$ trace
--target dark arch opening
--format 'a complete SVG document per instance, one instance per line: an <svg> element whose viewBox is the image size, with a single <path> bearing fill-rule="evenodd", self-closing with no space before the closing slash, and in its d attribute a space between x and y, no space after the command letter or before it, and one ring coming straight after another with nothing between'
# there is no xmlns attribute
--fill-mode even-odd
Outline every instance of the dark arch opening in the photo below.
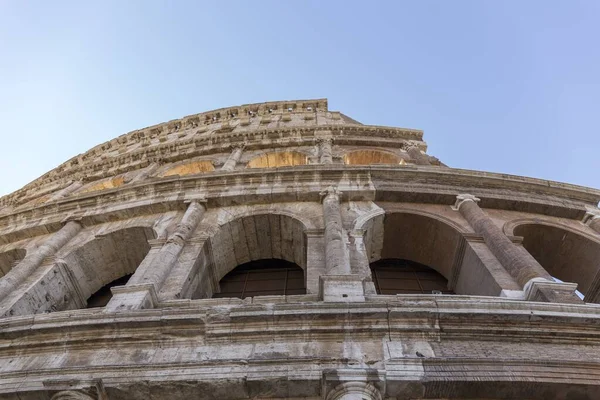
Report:
<svg viewBox="0 0 600 400"><path fill-rule="evenodd" d="M108 301L112 295L110 291L111 287L124 284L142 262L150 250L149 240L157 238L155 232L150 227L129 227L101 235L73 251L63 258L78 280L82 296L87 301L88 307L98 307L102 301Z"/></svg>
<svg viewBox="0 0 600 400"><path fill-rule="evenodd" d="M448 283L447 279L435 270L425 265L413 261L401 259L382 259L370 264L372 277L377 293L386 295L403 294L454 294L454 292L448 289Z"/></svg>
<svg viewBox="0 0 600 400"><path fill-rule="evenodd" d="M0 277L2 277L8 273L16 263L20 262L26 255L26 251L23 249L14 249L1 253L0 254Z"/></svg>
<svg viewBox="0 0 600 400"><path fill-rule="evenodd" d="M281 259L260 259L262 260L251 261L236 267L222 278L219 283L220 293L213 293L213 298L235 297L241 298L270 295L291 295L306 294L306 288L304 276L304 271L297 264Z"/></svg>
<svg viewBox="0 0 600 400"><path fill-rule="evenodd" d="M87 301L87 308L97 308L106 306L112 297L111 287L126 285L132 274L128 274L113 281L99 289L99 290L90 296Z"/></svg>
<svg viewBox="0 0 600 400"><path fill-rule="evenodd" d="M585 302L598 302L598 282L594 285L600 270L600 244L586 237L558 227L531 223L517 226L514 230L514 235L523 237L523 246L546 270L552 276L564 282L573 282L578 284L578 289L585 297Z"/></svg>

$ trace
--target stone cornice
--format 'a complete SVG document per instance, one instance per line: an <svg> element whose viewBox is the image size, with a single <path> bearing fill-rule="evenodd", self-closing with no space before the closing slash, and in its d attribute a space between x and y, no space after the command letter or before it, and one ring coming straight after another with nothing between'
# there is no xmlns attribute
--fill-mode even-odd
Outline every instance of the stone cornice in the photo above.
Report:
<svg viewBox="0 0 600 400"><path fill-rule="evenodd" d="M293 146L308 146L314 144L319 136L318 132L328 130L338 145L349 145L403 148L412 145L426 151L426 145L422 140L423 132L419 130L379 126L349 125L328 125L293 127L235 132L215 133L208 135L196 135L190 138L156 144L132 150L119 155L80 163L82 155L75 157L59 166L18 191L0 198L0 205L12 204L16 199L24 198L28 201L50 191L42 186L66 186L59 181L77 179L96 180L113 176L143 168L154 162L169 163L200 156L227 153L232 146L244 143L247 150ZM31 190L35 190L35 195L31 197Z"/></svg>
<svg viewBox="0 0 600 400"><path fill-rule="evenodd" d="M108 344L148 341L152 343L162 335L185 340L193 335L207 344L246 341L264 341L266 335L276 335L279 340L299 340L308 335L313 338L336 341L342 331L357 337L379 335L383 337L399 334L406 338L412 332L415 338L423 337L425 327L439 337L454 338L477 336L479 340L513 340L517 338L538 343L553 343L600 344L600 306L584 304L578 305L516 301L495 297L439 295L387 295L373 295L363 303L286 302L267 304L257 303L227 304L227 298L219 304L214 299L178 301L181 305L155 309L120 312L115 314L83 309L19 317L7 317L0 319L0 351L56 351L56 341L63 346L104 348ZM367 322L368 329L364 332L352 325L348 325L347 320ZM84 331L90 331L84 335L72 335ZM169 320L168 326L164 324L165 318ZM382 326L379 331L373 326ZM378 320L384 323L371 323Z"/></svg>
<svg viewBox="0 0 600 400"><path fill-rule="evenodd" d="M344 194L342 200L373 200L445 204L452 205L458 193L469 192L482 198L481 207L527 211L540 214L579 219L585 214L587 204L596 204L600 199L600 190L538 179L457 169L409 165L399 167L389 166L306 165L302 166L271 169L249 169L231 172L215 172L181 177L175 176L153 179L117 188L71 196L60 200L16 211L0 217L0 243L9 243L30 236L51 232L60 228L60 222L69 216L80 217L84 225L92 225L109 219L117 219L183 209L185 199L194 195L205 195L210 206L272 202L303 201L319 201L319 193L328 186L337 185ZM264 188L259 194L255 190L257 183ZM240 189L231 190L232 183Z"/></svg>

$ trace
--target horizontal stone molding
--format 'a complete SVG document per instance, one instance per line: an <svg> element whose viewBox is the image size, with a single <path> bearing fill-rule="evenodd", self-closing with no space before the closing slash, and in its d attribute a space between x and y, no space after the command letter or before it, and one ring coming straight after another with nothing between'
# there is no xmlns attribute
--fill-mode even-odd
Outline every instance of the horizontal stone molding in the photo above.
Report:
<svg viewBox="0 0 600 400"><path fill-rule="evenodd" d="M136 216L186 209L183 200L195 195L206 197L209 206L226 206L239 203L254 204L265 202L307 201L319 201L321 191L334 183L344 193L342 201L353 200L374 200L383 199L387 201L442 204L451 205L455 200L457 187L465 188L482 198L480 205L484 208L491 208L528 211L544 215L581 219L586 211L585 205L600 201L600 190L542 180L463 170L425 166L386 167L382 166L361 167L332 165L309 165L272 169L246 170L224 173L217 172L194 176L161 178L137 184L66 198L50 204L41 205L34 209L16 211L0 217L0 244L8 243L28 237L53 232L60 228L60 221L75 213L85 227L108 219L124 219ZM260 179L261 186L270 185L263 193L256 191L256 179ZM366 186L357 186L352 182L371 182ZM238 185L237 190L231 190L231 183Z"/></svg>

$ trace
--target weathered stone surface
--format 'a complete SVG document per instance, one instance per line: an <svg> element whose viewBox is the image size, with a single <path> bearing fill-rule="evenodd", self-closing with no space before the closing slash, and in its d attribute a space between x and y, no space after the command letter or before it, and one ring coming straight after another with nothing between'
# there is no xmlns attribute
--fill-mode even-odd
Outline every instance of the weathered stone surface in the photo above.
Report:
<svg viewBox="0 0 600 400"><path fill-rule="evenodd" d="M428 154L421 130L364 125L329 108L326 99L244 105L206 112L131 132L73 158L0 202L0 399L42 400L55 399L135 400L240 399L465 399L594 400L600 397L600 288L598 190L568 184L502 174L453 169ZM223 297L222 280L238 266L268 258L293 263L305 277L301 293L272 290L274 272L261 271L262 294L243 298ZM403 259L429 268L374 275L369 265L387 259ZM426 285L433 274L447 283L449 295ZM404 293L387 293L387 282L406 281ZM457 212L450 209L458 194L470 192L482 200L460 197ZM105 307L85 308L100 297L110 299ZM246 287L248 276L231 284ZM576 284L586 302L574 296Z"/></svg>

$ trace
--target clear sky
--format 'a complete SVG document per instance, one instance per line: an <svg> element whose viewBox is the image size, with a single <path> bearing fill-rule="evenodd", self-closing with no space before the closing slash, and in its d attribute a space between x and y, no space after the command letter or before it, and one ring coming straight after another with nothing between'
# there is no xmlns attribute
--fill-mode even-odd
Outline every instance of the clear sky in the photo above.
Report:
<svg viewBox="0 0 600 400"><path fill-rule="evenodd" d="M0 195L10 193L68 159L118 135L153 124L212 109L261 101L328 97L331 110L338 110L363 123L424 129L430 152L452 167L508 173L600 187L600 1L482 1L203 1L46 1L0 0Z"/></svg>

